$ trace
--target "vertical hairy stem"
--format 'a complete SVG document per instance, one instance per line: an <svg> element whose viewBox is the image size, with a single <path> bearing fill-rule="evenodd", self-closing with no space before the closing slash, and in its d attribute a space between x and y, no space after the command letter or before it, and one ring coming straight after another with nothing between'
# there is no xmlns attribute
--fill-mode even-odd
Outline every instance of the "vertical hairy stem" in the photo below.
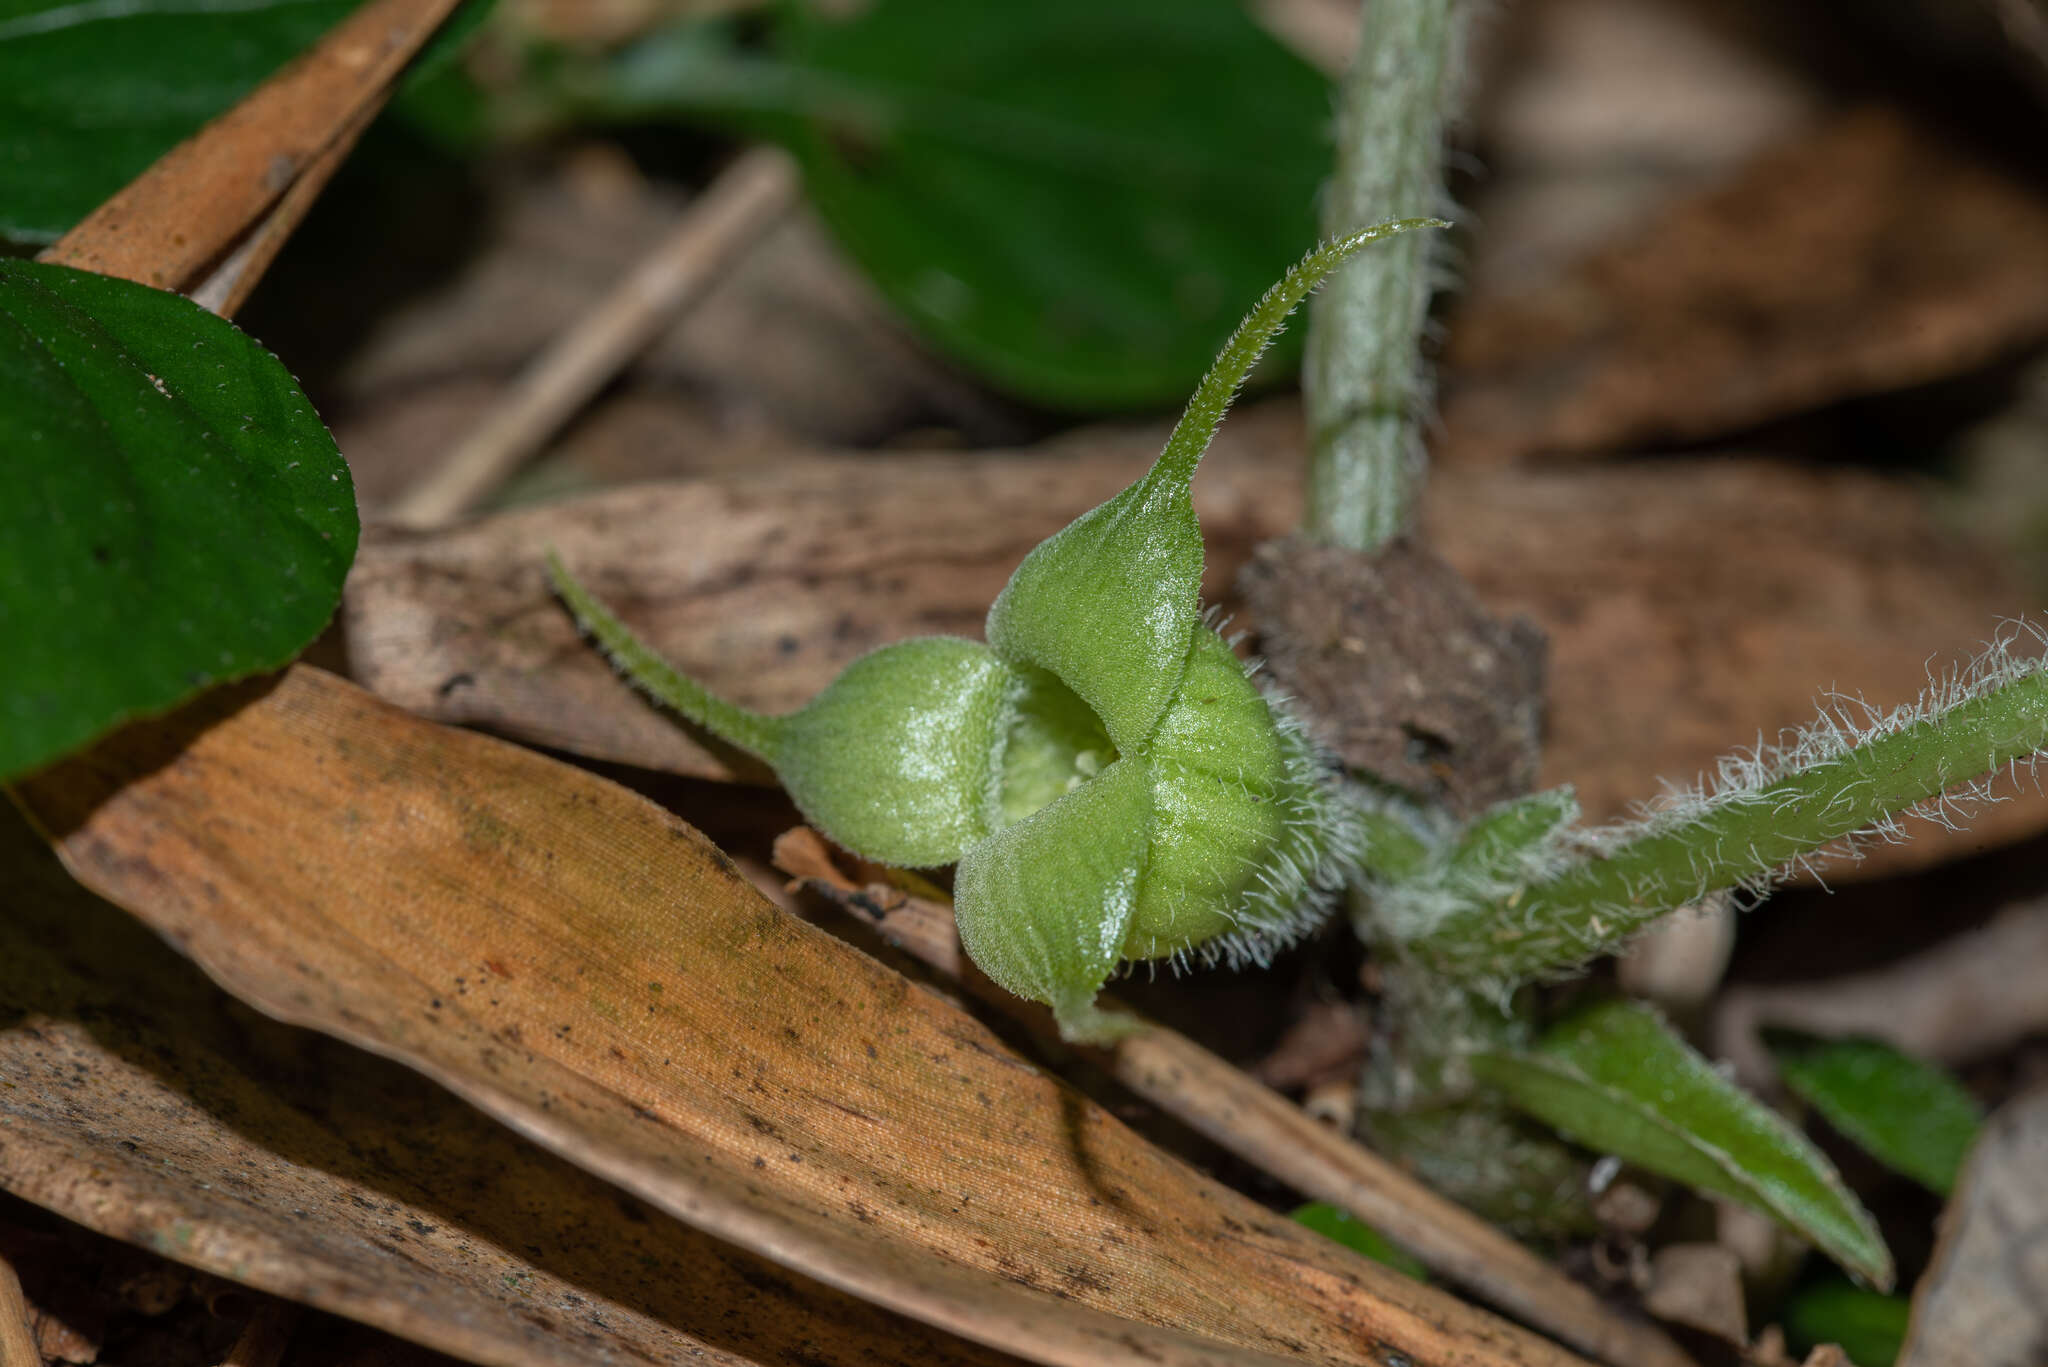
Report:
<svg viewBox="0 0 2048 1367"><path fill-rule="evenodd" d="M1311 451L1305 532L1317 540L1369 551L1409 528L1425 469L1420 425L1429 395L1429 380L1419 355L1438 245L1425 235L1411 233L1354 260L1336 274L1312 306L1304 378ZM1322 224L1325 237L1338 237L1395 215L1437 216L1448 206L1442 178L1445 121L1457 96L1469 0L1363 0L1362 42L1344 87L1337 133L1336 166Z"/></svg>

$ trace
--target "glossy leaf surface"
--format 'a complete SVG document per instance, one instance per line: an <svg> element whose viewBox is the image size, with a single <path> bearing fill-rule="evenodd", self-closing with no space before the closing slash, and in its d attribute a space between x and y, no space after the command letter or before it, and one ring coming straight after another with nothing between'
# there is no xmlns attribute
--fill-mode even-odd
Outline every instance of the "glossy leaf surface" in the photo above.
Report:
<svg viewBox="0 0 2048 1367"><path fill-rule="evenodd" d="M1949 1194L1982 1122L1982 1112L1971 1095L1949 1074L1877 1040L1827 1040L1789 1032L1769 1032L1766 1038L1785 1086L1817 1110L1836 1129L1886 1165L1943 1195Z"/></svg>
<svg viewBox="0 0 2048 1367"><path fill-rule="evenodd" d="M1234 0L1039 0L1033 4L959 5L942 0L883 0L845 21L806 7L782 33L799 115L787 126L813 203L876 283L938 345L1023 397L1063 407L1104 408L1173 403L1186 394L1251 300L1315 237L1314 198L1328 167L1330 98L1325 80L1256 26Z"/></svg>
<svg viewBox="0 0 2048 1367"><path fill-rule="evenodd" d="M1776 1114L1735 1085L1674 1033L1655 1012L1631 1002L1609 1001L1576 1011L1552 1028L1529 1052L1483 1054L1473 1058L1474 1075L1503 1092L1514 1104L1587 1147L1622 1158L1711 1194L1724 1196L1762 1210L1808 1239L1857 1276L1886 1289L1892 1280L1892 1262L1874 1224L1818 1149Z"/></svg>
<svg viewBox="0 0 2048 1367"><path fill-rule="evenodd" d="M52 760L124 719L165 709L203 687L284 664L330 620L354 551L359 526L347 467L298 385L271 354L232 326L176 295L86 273L21 261L0 261L0 487L0 754L0 777Z"/></svg>

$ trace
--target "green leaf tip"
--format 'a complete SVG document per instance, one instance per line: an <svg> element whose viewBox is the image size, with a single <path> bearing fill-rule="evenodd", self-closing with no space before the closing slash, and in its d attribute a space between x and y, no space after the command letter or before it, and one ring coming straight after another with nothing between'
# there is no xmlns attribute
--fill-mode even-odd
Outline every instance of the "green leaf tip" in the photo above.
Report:
<svg viewBox="0 0 2048 1367"><path fill-rule="evenodd" d="M123 722L162 713L208 687L283 666L316 638L331 620L356 549L359 525L350 471L303 391L274 356L231 324L174 293L54 264L0 258L0 589L0 778L22 775L72 753Z"/></svg>
<svg viewBox="0 0 2048 1367"><path fill-rule="evenodd" d="M1865 1039L1828 1040L1789 1031L1767 1030L1764 1037L1786 1089L1816 1109L1834 1128L1885 1165L1946 1197L1953 1189L1965 1159L1980 1130L1984 1114L1972 1095L1950 1074L1880 1041Z"/></svg>
<svg viewBox="0 0 2048 1367"><path fill-rule="evenodd" d="M1728 1079L1673 1032L1657 1013L1637 1003L1614 1000L1579 1009L1552 1027L1533 1048L1517 1052L1479 1054L1472 1059L1473 1074L1520 1108L1589 1148L1607 1153L1707 1192L1755 1207L1819 1247L1853 1275L1883 1290L1891 1288L1893 1263L1872 1219L1843 1183L1833 1166L1803 1134Z"/></svg>
<svg viewBox="0 0 2048 1367"><path fill-rule="evenodd" d="M563 600L620 669L662 703L770 762L812 824L864 857L913 866L958 862L954 906L963 944L978 966L1005 989L1051 1006L1067 1038L1104 1044L1130 1028L1132 1021L1095 1005L1100 987L1123 960L1258 960L1314 925L1356 864L1364 826L1335 789L1335 773L1283 707L1260 692L1226 642L1199 615L1203 546L1188 490L1193 471L1233 396L1290 311L1343 260L1378 239L1439 220L1386 223L1317 248L1268 292L1223 350L1152 469L1126 490L1041 543L1020 564L987 616L987 645L938 637L905 642L865 655L801 711L773 719L731 705L661 661L553 560L549 571Z"/></svg>

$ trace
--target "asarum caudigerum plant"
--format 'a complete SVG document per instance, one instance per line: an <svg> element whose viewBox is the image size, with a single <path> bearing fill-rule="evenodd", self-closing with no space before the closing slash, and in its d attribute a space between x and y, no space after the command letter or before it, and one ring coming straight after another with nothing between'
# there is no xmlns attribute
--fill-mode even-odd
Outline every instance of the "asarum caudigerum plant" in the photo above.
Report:
<svg viewBox="0 0 2048 1367"><path fill-rule="evenodd" d="M1148 474L1031 551L989 611L985 643L928 637L884 647L856 661L804 709L774 718L731 705L668 666L551 559L557 591L622 672L661 702L770 764L811 823L848 848L878 862L921 868L958 862L954 906L963 945L984 973L1013 993L1051 1005L1067 1039L1112 1040L1129 1022L1094 1005L1101 986L1122 960L1259 959L1315 923L1356 865L1359 830L1328 766L1278 699L1262 693L1198 605L1204 550L1189 491L1193 473L1236 392L1289 313L1337 266L1368 243L1439 220L1405 220L1369 228L1316 249L1265 296L1225 346Z"/></svg>

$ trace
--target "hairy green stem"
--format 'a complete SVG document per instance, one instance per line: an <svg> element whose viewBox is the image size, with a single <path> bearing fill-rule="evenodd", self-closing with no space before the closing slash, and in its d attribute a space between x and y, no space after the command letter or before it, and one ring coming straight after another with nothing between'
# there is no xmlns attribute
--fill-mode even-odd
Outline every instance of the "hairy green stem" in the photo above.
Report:
<svg viewBox="0 0 2048 1367"><path fill-rule="evenodd" d="M1787 867L1920 803L1939 800L1953 785L2029 759L2048 744L2048 673L2036 664L1910 720L1880 724L1871 740L1808 763L1796 751L1760 784L1700 797L1643 822L1609 850L1573 859L1566 868L1498 904L1477 904L1451 914L1409 946L1418 959L1457 979L1515 981L1574 967L1667 912L1724 887L1765 885ZM1814 732L1825 743L1831 730Z"/></svg>
<svg viewBox="0 0 2048 1367"><path fill-rule="evenodd" d="M1419 353L1439 246L1412 234L1350 263L1334 277L1311 309L1303 382L1311 446L1305 530L1315 540L1370 551L1409 528L1425 474L1420 427L1429 398L1429 378ZM1361 45L1345 83L1338 123L1335 176L1326 196L1323 235L1334 238L1394 213L1439 216L1449 207L1443 184L1443 142L1446 119L1457 97L1469 0L1364 0Z"/></svg>
<svg viewBox="0 0 2048 1367"><path fill-rule="evenodd" d="M773 764L781 720L742 708L716 696L696 681L678 672L597 600L551 551L546 559L551 583L584 631L592 637L623 675L659 702L722 738Z"/></svg>

